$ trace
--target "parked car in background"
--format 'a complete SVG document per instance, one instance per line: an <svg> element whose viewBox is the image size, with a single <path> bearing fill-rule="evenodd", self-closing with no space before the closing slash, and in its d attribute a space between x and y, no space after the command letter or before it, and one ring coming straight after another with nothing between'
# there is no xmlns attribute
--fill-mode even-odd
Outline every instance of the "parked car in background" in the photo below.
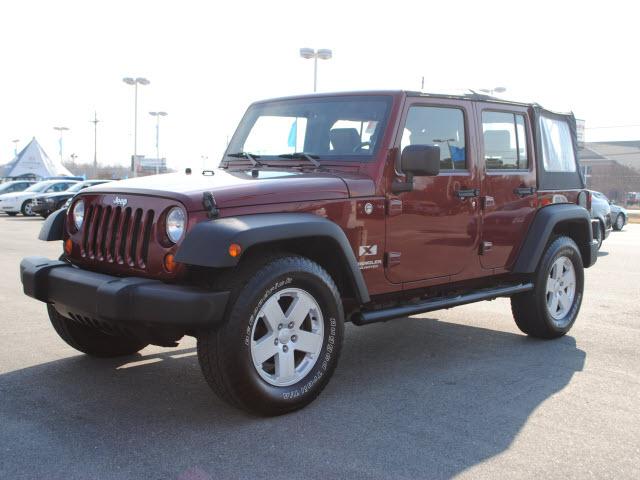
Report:
<svg viewBox="0 0 640 480"><path fill-rule="evenodd" d="M22 192L8 193L0 196L0 211L4 212L11 216L21 213L25 216L33 216L32 205L33 200L38 194L47 193L60 192L66 190L70 187L79 182L71 180L49 180L35 183Z"/></svg>
<svg viewBox="0 0 640 480"><path fill-rule="evenodd" d="M610 206L613 229L617 231L621 231L628 222L628 212L624 207L617 205L613 202L609 200Z"/></svg>
<svg viewBox="0 0 640 480"><path fill-rule="evenodd" d="M611 209L608 198L601 192L590 190L592 199L591 204L591 217L598 220L600 228L594 231L595 238L598 242L598 249L601 247L602 243L609 235L612 229L612 222Z"/></svg>
<svg viewBox="0 0 640 480"><path fill-rule="evenodd" d="M10 181L0 184L0 195L10 193L19 192L23 191L32 185L36 183L35 181L25 180L18 180L16 181Z"/></svg>
<svg viewBox="0 0 640 480"><path fill-rule="evenodd" d="M46 193L35 197L32 202L31 207L32 212L46 218L53 212L64 206L66 202L74 196L79 191L90 186L97 185L109 182L111 180L87 180L75 184L66 190L60 192Z"/></svg>

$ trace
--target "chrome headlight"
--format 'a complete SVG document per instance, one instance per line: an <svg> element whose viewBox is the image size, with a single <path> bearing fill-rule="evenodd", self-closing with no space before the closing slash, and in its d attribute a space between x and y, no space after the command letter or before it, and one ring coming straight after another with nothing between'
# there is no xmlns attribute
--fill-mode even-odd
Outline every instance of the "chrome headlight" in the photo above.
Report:
<svg viewBox="0 0 640 480"><path fill-rule="evenodd" d="M173 207L166 216L166 232L168 237L171 242L176 243L181 239L184 233L186 224L186 215L183 209L179 207Z"/></svg>
<svg viewBox="0 0 640 480"><path fill-rule="evenodd" d="M72 211L72 215L75 227L79 230L81 229L84 219L85 210L83 201L79 200L74 206Z"/></svg>

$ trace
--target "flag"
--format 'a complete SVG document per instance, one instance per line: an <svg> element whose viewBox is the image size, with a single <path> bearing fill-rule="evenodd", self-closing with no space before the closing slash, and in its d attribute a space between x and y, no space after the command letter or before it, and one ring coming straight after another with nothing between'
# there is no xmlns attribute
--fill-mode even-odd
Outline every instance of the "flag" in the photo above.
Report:
<svg viewBox="0 0 640 480"><path fill-rule="evenodd" d="M288 145L289 147L293 147L295 151L295 149L297 145L297 117L292 124L290 130L288 138Z"/></svg>

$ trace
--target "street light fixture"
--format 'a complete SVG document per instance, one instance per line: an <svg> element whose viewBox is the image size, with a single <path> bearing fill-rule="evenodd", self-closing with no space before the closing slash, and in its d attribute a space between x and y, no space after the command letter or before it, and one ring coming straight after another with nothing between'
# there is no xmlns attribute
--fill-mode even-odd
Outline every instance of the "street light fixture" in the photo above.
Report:
<svg viewBox="0 0 640 480"><path fill-rule="evenodd" d="M68 127L62 126L55 126L54 129L55 130L59 132L59 153L61 162L63 162L63 133L70 130Z"/></svg>
<svg viewBox="0 0 640 480"><path fill-rule="evenodd" d="M137 121L138 99L138 85L149 85L150 81L143 77L138 77L134 78L130 77L126 77L122 79L124 83L134 86L134 151L131 163L131 168L133 176L137 175L136 174L134 164L134 162L137 157Z"/></svg>
<svg viewBox="0 0 640 480"><path fill-rule="evenodd" d="M507 89L504 87L499 86L489 89L480 89L481 92L486 93L491 96L492 96L496 93L502 93L506 91Z"/></svg>
<svg viewBox="0 0 640 480"><path fill-rule="evenodd" d="M317 63L318 59L325 60L332 58L332 50L328 49L321 49L315 50L311 48L300 48L300 56L305 59L314 59L314 87L313 91L316 92L317 90Z"/></svg>
<svg viewBox="0 0 640 480"><path fill-rule="evenodd" d="M160 160L159 145L159 138L160 118L168 115L167 112L161 111L152 111L148 113L156 118L156 174L159 174L159 164Z"/></svg>

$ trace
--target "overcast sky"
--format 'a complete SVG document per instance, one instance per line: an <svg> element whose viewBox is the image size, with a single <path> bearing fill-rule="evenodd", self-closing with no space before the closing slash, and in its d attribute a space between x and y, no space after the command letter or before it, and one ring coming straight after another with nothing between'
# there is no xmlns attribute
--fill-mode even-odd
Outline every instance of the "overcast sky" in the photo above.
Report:
<svg viewBox="0 0 640 480"><path fill-rule="evenodd" d="M506 86L505 98L537 102L555 110L571 110L587 122L587 141L640 139L640 127L593 128L640 124L638 7L633 2L495 1L392 1L380 2L318 1L206 2L186 1L15 1L0 2L0 42L3 66L0 82L0 165L12 159L14 139L19 139L21 148L35 135L50 156L59 155L55 125L71 128L64 141L65 160L73 152L81 162L93 160L93 111L98 111L98 161L106 164L127 164L133 149L133 89L120 80L125 76L145 76L152 84L140 88L138 153L155 157L155 123L148 110L167 110L161 126L161 153L174 168L201 167L203 154L211 166L216 165L234 128L250 101L312 91L312 61L299 58L299 47L331 48L335 58L319 63L319 91L359 90L373 88L418 90L424 74L426 91Z"/></svg>

